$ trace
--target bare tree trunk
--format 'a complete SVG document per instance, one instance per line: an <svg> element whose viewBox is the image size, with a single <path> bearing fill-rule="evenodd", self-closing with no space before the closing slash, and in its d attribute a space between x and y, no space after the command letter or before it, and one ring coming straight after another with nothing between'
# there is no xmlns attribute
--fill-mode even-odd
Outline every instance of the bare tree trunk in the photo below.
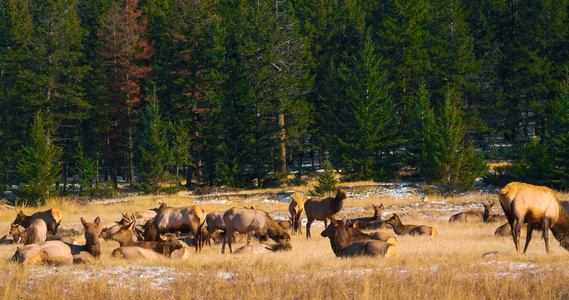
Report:
<svg viewBox="0 0 569 300"><path fill-rule="evenodd" d="M286 134L284 126L285 124L284 114L280 113L278 117L278 122L281 129L280 137L281 141L279 146L280 150L281 158L282 159L280 169L279 171L285 173L287 172L286 159L286 149L285 140Z"/></svg>

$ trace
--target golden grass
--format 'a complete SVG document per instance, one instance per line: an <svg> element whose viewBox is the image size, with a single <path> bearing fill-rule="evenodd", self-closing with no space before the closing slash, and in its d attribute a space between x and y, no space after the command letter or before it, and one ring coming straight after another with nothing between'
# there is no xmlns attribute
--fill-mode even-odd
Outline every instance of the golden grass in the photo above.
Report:
<svg viewBox="0 0 569 300"><path fill-rule="evenodd" d="M440 198L429 197L426 202L419 204L417 195L407 198L387 197L347 199L340 217L357 217L372 214L371 203L384 203L391 211L399 210L405 224L424 224L433 226L440 232L438 237L398 236L400 259L362 258L343 259L334 257L328 240L318 235L323 228L320 224L313 228L313 236L310 240L298 235L292 236L293 251L258 255L236 254L220 254L221 245L206 246L202 254L194 254L187 262L165 259L155 262L118 260L110 256L111 251L119 245L115 242L104 242L102 257L93 264L54 267L50 266L21 266L8 260L19 245L0 245L0 288L3 298L66 299L132 299L136 298L219 299L393 299L511 299L547 299L566 298L568 294L566 283L569 279L567 253L552 237L550 241L552 252L546 256L543 242L536 233L526 255L516 255L511 237L495 238L492 233L501 224L456 224L446 222L451 213L436 206L437 202L454 203L470 203L484 201L496 201L494 196L479 195L474 197ZM121 219L121 212L131 212L156 207L159 200L166 200L170 206L193 205L197 199L177 196L135 196L117 200L133 199L129 201L85 205L63 199L57 199L36 210L57 207L63 211L62 227L80 226L80 216L92 221L98 215L104 221ZM252 206L282 217L287 216L288 202L234 200L231 204L209 202L198 204L208 211L223 210L233 207ZM6 233L15 215L14 209L0 210L0 234ZM482 255L495 251L497 255L486 257ZM25 208L27 214L37 209ZM239 242L234 249L244 244Z"/></svg>

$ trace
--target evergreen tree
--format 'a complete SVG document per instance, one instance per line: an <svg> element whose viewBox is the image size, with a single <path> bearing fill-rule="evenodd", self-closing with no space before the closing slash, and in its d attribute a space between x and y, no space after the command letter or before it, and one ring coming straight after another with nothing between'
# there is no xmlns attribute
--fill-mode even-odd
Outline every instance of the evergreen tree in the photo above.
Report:
<svg viewBox="0 0 569 300"><path fill-rule="evenodd" d="M80 194L88 194L93 187L97 184L98 178L99 167L95 161L89 157L85 155L84 150L82 144L79 144L77 148L76 159L76 173L78 177L78 182L80 186Z"/></svg>
<svg viewBox="0 0 569 300"><path fill-rule="evenodd" d="M112 180L116 182L119 169L125 170L126 179L133 185L134 181L134 155L135 149L134 128L141 110L143 93L141 88L142 82L151 70L149 60L153 53L153 49L145 39L146 31L146 19L143 15L137 0L126 0L113 3L98 34L101 40L100 45L100 59L104 76L100 79L105 81L106 93L102 109L98 112L103 116L107 116L107 124L109 124L104 133L107 146L105 160Z"/></svg>
<svg viewBox="0 0 569 300"><path fill-rule="evenodd" d="M382 60L376 56L374 42L368 37L358 55L352 58L347 62L332 70L331 76L340 82L334 85L335 90L327 92L334 97L333 101L342 105L339 113L336 117L339 129L337 137L339 141L339 147L333 150L333 155L338 157L339 164L351 178L356 180L375 179L382 179L392 177L396 171L394 159L388 154L398 142L395 113L395 108L389 96L390 86L387 82L387 74L382 65Z"/></svg>
<svg viewBox="0 0 569 300"><path fill-rule="evenodd" d="M26 144L17 154L17 164L18 178L20 183L18 188L13 190L16 195L27 201L28 204L35 206L41 204L49 197L54 185L60 179L61 166L59 162L62 153L60 148L50 142L51 139L45 122L45 118L42 113L37 113L30 131L29 141Z"/></svg>
<svg viewBox="0 0 569 300"><path fill-rule="evenodd" d="M148 193L154 193L163 189L161 185L165 183L173 183L173 176L166 171L166 167L172 165L173 159L171 150L168 144L167 134L168 125L162 121L158 102L155 93L150 99L150 101L142 117L141 123L144 127L143 133L143 137L140 144L141 157L140 172L142 188Z"/></svg>
<svg viewBox="0 0 569 300"><path fill-rule="evenodd" d="M329 160L325 160L323 166L324 168L324 172L320 174L317 180L317 184L314 187L314 191L310 191L310 194L314 196L322 196L326 194L330 194L336 191L338 183L338 181L336 177L336 173Z"/></svg>
<svg viewBox="0 0 569 300"><path fill-rule="evenodd" d="M433 134L437 134L432 132L435 128L435 116L430 104L430 95L425 85L423 84L419 88L409 124L409 131L414 133L405 145L406 153L406 161L407 165L415 169L417 174L422 176L426 174L423 168L428 168L428 163L429 159L427 150L428 148L428 137Z"/></svg>
<svg viewBox="0 0 569 300"><path fill-rule="evenodd" d="M559 94L550 104L547 112L549 116L546 131L546 143L541 143L543 147L547 147L548 152L546 157L542 156L538 159L527 161L532 164L536 164L539 162L547 162L553 166L541 168L544 172L536 178L545 178L550 177L555 185L565 189L569 187L569 148L566 146L569 145L569 79L567 79L560 85Z"/></svg>
<svg viewBox="0 0 569 300"><path fill-rule="evenodd" d="M476 152L471 143L465 143L466 126L460 106L460 96L458 92L450 87L448 87L445 97L445 102L441 105L439 113L434 123L427 118L422 132L425 138L425 147L421 172L422 178L429 182L435 182L439 184L443 187L446 194L452 193L455 191L463 191L473 188L475 178L482 176L487 171L487 167L483 159L482 155Z"/></svg>

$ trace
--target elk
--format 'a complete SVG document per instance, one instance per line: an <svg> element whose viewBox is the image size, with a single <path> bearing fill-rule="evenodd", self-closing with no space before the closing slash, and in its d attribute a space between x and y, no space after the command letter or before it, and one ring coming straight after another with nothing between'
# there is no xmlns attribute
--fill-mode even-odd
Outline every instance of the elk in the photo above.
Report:
<svg viewBox="0 0 569 300"><path fill-rule="evenodd" d="M25 228L28 228L32 222L39 218L44 220L47 226L47 228L52 234L56 234L58 228L60 224L62 217L62 213L58 209L52 208L52 209L35 213L29 216L24 214L22 210L17 214L16 218L13 222L14 225L20 225Z"/></svg>
<svg viewBox="0 0 569 300"><path fill-rule="evenodd" d="M98 257L100 254L100 245L98 242L98 234L101 229L99 217L97 217L94 223L88 223L81 217L81 221L85 229L85 234L86 244L83 246L68 244L61 241L46 241L41 243L26 245L17 249L11 260L24 264L39 264L43 263L60 265L61 264L69 264L73 262L78 262L91 261L93 257Z"/></svg>
<svg viewBox="0 0 569 300"><path fill-rule="evenodd" d="M183 244L179 241L175 235L171 233L167 233L159 236L159 239L153 248L147 248L131 245L125 245L113 250L112 255L113 257L127 259L147 259L154 260L163 257L171 257L176 251L184 248ZM180 258L186 258L189 253L186 255L181 255Z"/></svg>
<svg viewBox="0 0 569 300"><path fill-rule="evenodd" d="M15 243L19 243L26 240L27 234L28 229L29 231L29 227L23 231L20 231L19 226L20 225L17 225L11 224L11 228L10 233L13 239L11 240ZM78 244L78 241L72 238L67 237L58 235L46 234L46 241L57 240L70 244ZM59 232L61 231L60 229Z"/></svg>
<svg viewBox="0 0 569 300"><path fill-rule="evenodd" d="M227 232L224 237L222 243L222 254L225 250L225 244L228 242L230 252L233 252L231 244L235 237L234 236L235 232L246 233L247 237L246 245L249 245L252 237L255 233L259 236L265 236L267 235L276 242L283 245L286 248L291 249L290 236L267 212L261 210L237 208L234 207L226 211L223 217Z"/></svg>
<svg viewBox="0 0 569 300"><path fill-rule="evenodd" d="M292 225L291 234L295 234L297 233L302 234L301 223L301 216L304 209L304 204L302 200L293 197L289 205L290 221L291 219Z"/></svg>
<svg viewBox="0 0 569 300"><path fill-rule="evenodd" d="M507 221L507 219L505 215L494 215L490 212L492 212L492 207L494 206L495 202L493 202L488 204L484 203L483 204L484 208L483 218L484 222L489 223L494 222L498 222L502 223Z"/></svg>
<svg viewBox="0 0 569 300"><path fill-rule="evenodd" d="M173 233L177 231L188 232L191 232L197 240L195 247L197 252L201 252L203 243L202 232L201 228L205 225L206 217L206 213L204 209L198 206L188 206L184 207L165 207L161 209L151 223L147 222L143 236L146 241L154 240L158 241L160 239L160 235L167 233Z"/></svg>
<svg viewBox="0 0 569 300"><path fill-rule="evenodd" d="M494 236L510 236L512 235L511 230L509 223L505 223L497 228L494 233ZM524 224L521 230L520 238L521 237L526 237L527 235L527 224ZM533 229L541 230L542 229L536 228Z"/></svg>
<svg viewBox="0 0 569 300"><path fill-rule="evenodd" d="M550 253L549 244L549 228L552 232L554 237L559 241L561 246L569 251L569 216L552 190L543 186L539 186L518 182L511 182L499 191L498 197L503 210L508 220L516 250L519 255L520 250L519 246L522 227L524 223L527 223L527 228L526 241L523 253L525 253L531 240L533 230L537 226L543 227L542 236L545 242L546 252Z"/></svg>
<svg viewBox="0 0 569 300"><path fill-rule="evenodd" d="M465 222L469 223L476 222L482 222L484 213L482 211L476 210L470 210L462 212L453 215L449 218L449 222Z"/></svg>
<svg viewBox="0 0 569 300"><path fill-rule="evenodd" d="M393 236L389 234L379 231L369 234L365 233L361 231L358 225L359 221L357 221L351 224L345 223L346 229L348 233L348 236L357 240L360 239L369 239L382 241L397 246L397 239Z"/></svg>
<svg viewBox="0 0 569 300"><path fill-rule="evenodd" d="M331 245L333 251L337 257L369 256L394 257L399 257L399 253L396 246L382 241L365 239L359 240L355 240L349 237L343 221L331 219L331 224L320 234L324 237L329 237Z"/></svg>
<svg viewBox="0 0 569 300"><path fill-rule="evenodd" d="M292 228L292 221L290 220L278 220L277 223L285 230L291 230Z"/></svg>
<svg viewBox="0 0 569 300"><path fill-rule="evenodd" d="M359 229L369 230L384 229L391 229L392 227L383 220L381 216L383 208L383 204L376 205L372 204L372 208L374 209L374 216L370 217L364 217L347 220L346 223L349 226L356 223Z"/></svg>
<svg viewBox="0 0 569 300"><path fill-rule="evenodd" d="M320 200L316 199L311 199L307 200L304 204L304 209L307 217L306 232L306 236L307 238L311 237L310 231L310 227L314 220L319 220L324 221L325 229L327 226L327 220L330 219L341 210L343 206L343 202L346 198L346 192L344 188L338 189L335 197L329 197Z"/></svg>
<svg viewBox="0 0 569 300"><path fill-rule="evenodd" d="M43 219L39 219L34 220L27 229L26 236L24 243L24 245L28 245L31 244L44 242L46 240L47 230L47 225Z"/></svg>
<svg viewBox="0 0 569 300"><path fill-rule="evenodd" d="M434 227L423 225L404 225L401 221L400 217L395 213L391 218L386 221L386 223L392 225L394 232L398 235L423 235L436 236L439 234Z"/></svg>
<svg viewBox="0 0 569 300"><path fill-rule="evenodd" d="M287 247L282 244L275 244L271 245L261 244L249 244L251 245L246 245L239 248L232 252L235 254L241 253L242 254L255 254L270 253L283 250L289 250Z"/></svg>
<svg viewBox="0 0 569 300"><path fill-rule="evenodd" d="M218 229L219 229L225 232L226 228L224 223L223 218L224 211L213 211L215 212L208 213L206 216L207 231L209 235L211 235Z"/></svg>

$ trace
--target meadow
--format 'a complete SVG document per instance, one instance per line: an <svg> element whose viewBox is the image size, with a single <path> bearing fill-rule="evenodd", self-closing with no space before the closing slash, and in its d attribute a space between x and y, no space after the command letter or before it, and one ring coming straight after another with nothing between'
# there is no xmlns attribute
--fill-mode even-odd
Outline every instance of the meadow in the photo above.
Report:
<svg viewBox="0 0 569 300"><path fill-rule="evenodd" d="M535 234L526 255L517 255L511 237L495 237L494 232L500 223L449 223L448 219L452 214L469 209L483 209L481 202L497 201L496 193L480 192L448 198L433 196L423 197L420 193L406 192L401 194L378 192L377 188L361 188L351 194L337 218L367 216L373 214L371 204L384 203L384 218L396 212L406 224L422 224L434 226L440 234L435 237L397 236L400 258L337 258L333 253L328 239L321 237L320 233L324 228L322 222L314 222L312 238L306 239L304 235L292 235L292 251L263 254L221 254L221 244L206 245L202 254L194 254L187 260L163 259L159 261L125 261L111 257L110 252L119 245L113 241L103 242L103 254L95 263L65 266L22 266L9 260L19 245L0 245L0 290L4 299L135 299L269 299L537 299L567 299L569 294L569 253L551 239L551 253L547 255L539 232ZM158 206L158 201L167 201L169 206L199 205L207 211L225 210L232 207L252 206L268 211L277 219L288 218L288 203L263 196L232 197L228 196L206 197L189 197L186 193L172 196L132 196L85 203L65 198L53 199L43 207L23 209L27 214L57 206L63 213L62 228L81 228L80 216L92 222L98 215L104 221L119 220L122 213L130 213ZM7 233L15 216L14 208L5 207L0 210L0 235ZM303 191L295 189L295 197L304 198ZM502 209L496 204L493 213L498 214Z"/></svg>

